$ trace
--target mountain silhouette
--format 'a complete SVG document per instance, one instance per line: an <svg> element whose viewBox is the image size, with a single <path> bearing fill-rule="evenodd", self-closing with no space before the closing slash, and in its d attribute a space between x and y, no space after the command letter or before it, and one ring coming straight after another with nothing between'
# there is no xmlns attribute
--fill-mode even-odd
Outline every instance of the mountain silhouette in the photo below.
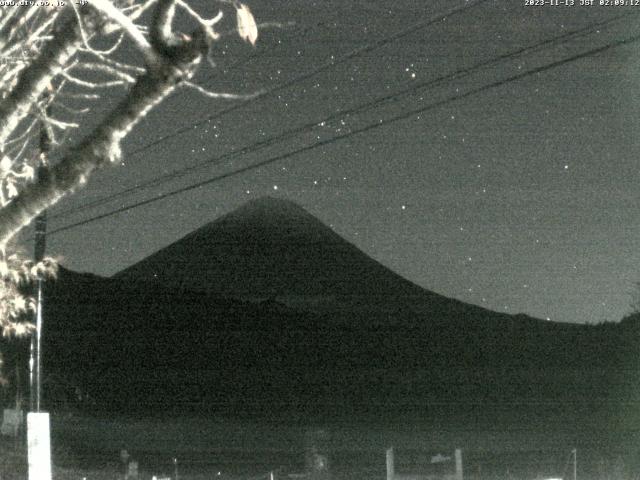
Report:
<svg viewBox="0 0 640 480"><path fill-rule="evenodd" d="M47 283L45 298L44 363L50 379L50 405L73 404L76 387L104 408L117 410L210 409L266 415L297 412L338 415L421 414L434 416L438 406L467 409L462 413L495 419L497 406L519 405L513 415L520 416L525 408L533 415L547 415L550 410L574 417L576 404L596 404L587 412L604 412L615 401L632 405L640 344L638 322L597 326L566 324L494 312L431 292L411 283L370 258L297 205L281 199L257 199L199 229L109 279L62 269L57 281Z"/></svg>
<svg viewBox="0 0 640 480"><path fill-rule="evenodd" d="M289 306L317 311L356 310L363 314L370 312L376 317L382 317L384 312L411 311L423 317L430 314L436 321L443 316L459 316L486 317L487 310L451 299L417 286L379 263L348 242L301 207L291 201L270 197L264 197L249 202L232 212L206 225L115 275L114 279L136 285L154 282L179 291L202 292L208 295L254 300L275 299ZM501 319L509 321L511 317L504 315Z"/></svg>
<svg viewBox="0 0 640 480"><path fill-rule="evenodd" d="M277 296L297 297L370 295L374 293L385 296L425 294L423 290L371 259L293 202L270 197L265 197L253 201L213 222L208 224L118 274L114 278L130 282L156 281L181 290L204 291L210 294L269 298Z"/></svg>

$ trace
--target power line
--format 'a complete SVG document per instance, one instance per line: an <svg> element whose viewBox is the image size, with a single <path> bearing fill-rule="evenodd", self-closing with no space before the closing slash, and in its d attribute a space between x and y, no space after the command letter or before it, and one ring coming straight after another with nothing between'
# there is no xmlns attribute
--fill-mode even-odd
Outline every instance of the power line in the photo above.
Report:
<svg viewBox="0 0 640 480"><path fill-rule="evenodd" d="M337 119L365 111L389 101L396 100L400 97L422 89L434 86L448 80L457 80L467 77L476 71L525 54L536 51L554 44L559 44L593 33L594 29L602 27L624 18L640 15L640 14L623 14L604 21L598 22L564 34L548 39L542 40L533 45L521 48L442 76L412 85L404 89L384 96L354 107L336 112L323 119L310 122L247 146L198 163L160 176L143 183L106 196L78 207L69 209L50 217L57 218L66 216L105 204L114 199L173 180L178 176L187 174L207 165L218 164L227 159L253 152L313 129L323 122L330 122Z"/></svg>
<svg viewBox="0 0 640 480"><path fill-rule="evenodd" d="M476 1L451 9L432 18L415 24L403 30L374 42L353 50L339 58L331 60L311 71L296 77L284 83L266 91L251 99L233 105L184 127L175 130L129 153L130 156L134 156L169 139L187 132L194 128L245 106L308 79L324 71L336 66L364 53L369 52L381 47L430 25L479 5L488 0L476 0ZM55 218L100 205L106 202L99 199L83 206L61 212L50 217ZM137 190L137 187L133 187L122 194ZM174 176L173 172L166 176Z"/></svg>
<svg viewBox="0 0 640 480"><path fill-rule="evenodd" d="M447 103L471 96L489 89L498 87L506 83L512 82L533 74L542 72L576 60L597 54L624 44L638 41L640 37L632 37L578 54L571 57L542 66L472 90L463 94L453 96L427 106L412 110L380 122L369 125L342 135L318 142L308 146L226 173L158 196L117 209L107 213L54 230L51 234L78 226L141 206L221 180L288 158L299 153L307 151L362 133L393 123L441 106Z"/></svg>
<svg viewBox="0 0 640 480"><path fill-rule="evenodd" d="M320 141L284 154L278 155L262 161L216 176L206 180L184 187L96 216L51 231L49 235L55 234L105 218L176 195L235 176L239 175L320 147L324 146L401 121L442 106L501 86L505 84L520 80L529 76L547 71L578 60L601 53L620 46L640 41L640 35L636 35L559 60L520 73L470 90L464 93L455 95L429 105L411 110L387 119L329 139Z"/></svg>
<svg viewBox="0 0 640 480"><path fill-rule="evenodd" d="M407 28L392 35L351 51L339 58L329 60L317 68L296 77L261 93L251 99L240 102L220 111L205 117L198 121L167 134L129 153L131 156L136 155L171 138L182 134L196 127L246 106L284 89L311 78L320 73L343 63L353 58L381 47L401 38L409 35L423 28L439 22L444 19L463 12L489 0L475 0L462 6L456 7L425 21L419 22Z"/></svg>

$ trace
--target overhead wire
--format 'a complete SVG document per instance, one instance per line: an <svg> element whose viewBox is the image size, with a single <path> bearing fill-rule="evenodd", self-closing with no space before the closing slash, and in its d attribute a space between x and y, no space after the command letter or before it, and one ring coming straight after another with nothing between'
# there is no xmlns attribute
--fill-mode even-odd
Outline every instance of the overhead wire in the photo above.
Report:
<svg viewBox="0 0 640 480"><path fill-rule="evenodd" d="M446 98L428 105L412 109L386 119L382 120L334 137L311 144L286 153L277 155L261 161L162 194L80 221L52 230L48 235L53 235L65 231L149 204L235 176L239 175L294 156L309 151L358 135L407 119L419 114L438 108L455 101L470 97L515 81L559 67L578 60L599 54L620 46L640 42L640 35L635 35L551 62L469 90Z"/></svg>
<svg viewBox="0 0 640 480"><path fill-rule="evenodd" d="M386 45L426 27L434 24L452 16L466 11L489 0L477 0L448 10L428 19L415 23L407 28L373 42L352 50L337 59L332 59L317 68L305 73L265 91L249 100L243 101L201 119L189 125L177 129L168 134L164 135L145 145L128 153L129 157L134 156L167 140L188 132L205 123L223 116L247 105L293 86L315 76L320 73L341 64L358 56ZM73 213L77 211L95 207L105 203L100 199L82 206L60 212L49 217L55 218ZM127 192L136 190L136 187L131 187ZM174 174L169 172L168 177ZM319 22L323 24L327 22Z"/></svg>
<svg viewBox="0 0 640 480"><path fill-rule="evenodd" d="M404 89L383 96L353 107L340 110L324 118L312 121L244 147L217 156L180 169L174 170L132 187L110 194L78 207L68 209L49 217L53 219L67 216L108 203L113 200L128 195L174 180L178 176L183 176L203 167L218 164L228 159L254 152L291 138L304 132L311 131L320 124L327 123L356 114L381 105L386 102L397 100L401 97L439 84L451 80L458 80L466 77L479 70L519 56L538 51L543 48L579 38L587 34L592 34L593 30L607 25L621 19L640 15L640 14L624 14L571 31L548 39L544 39L532 45L524 47L472 65L468 67L421 82L415 83Z"/></svg>
<svg viewBox="0 0 640 480"><path fill-rule="evenodd" d="M304 73L260 93L250 99L239 102L227 108L207 116L187 126L179 128L143 146L131 151L129 155L133 156L199 126L260 100L304 81L360 55L374 50L413 33L421 29L434 24L452 16L462 13L489 0L474 0L439 14L427 20L418 22L390 36L384 37L374 42L352 50L346 54L337 58L329 60L313 70Z"/></svg>

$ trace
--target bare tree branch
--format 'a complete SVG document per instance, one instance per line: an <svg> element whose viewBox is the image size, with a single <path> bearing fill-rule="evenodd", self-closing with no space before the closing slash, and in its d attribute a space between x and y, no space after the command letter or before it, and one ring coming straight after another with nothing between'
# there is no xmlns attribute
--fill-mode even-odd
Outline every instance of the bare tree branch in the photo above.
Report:
<svg viewBox="0 0 640 480"><path fill-rule="evenodd" d="M199 85L195 84L191 82L186 81L181 84L184 88L185 87L193 89L205 96L209 98L219 99L238 100L249 100L258 96L265 92L263 90L250 94L238 94L218 92L212 91L205 89Z"/></svg>
<svg viewBox="0 0 640 480"><path fill-rule="evenodd" d="M63 23L57 33L55 39L47 44L38 57L26 68L21 72L16 85L7 97L0 102L0 144L4 143L9 137L22 119L30 112L31 105L35 104L42 93L49 85L54 76L62 72L64 67L76 52L80 44L79 30L73 19Z"/></svg>
<svg viewBox="0 0 640 480"><path fill-rule="evenodd" d="M86 48L80 47L79 50L88 53L92 54L101 58L105 57L113 53L120 47L125 36L122 32L116 41L112 46L107 49L101 51L97 51L91 48Z"/></svg>
<svg viewBox="0 0 640 480"><path fill-rule="evenodd" d="M61 74L63 78L74 84L86 88L93 89L120 87L126 84L126 82L121 80L110 81L100 82L93 82L80 79L71 75L64 71Z"/></svg>
<svg viewBox="0 0 640 480"><path fill-rule="evenodd" d="M109 18L118 24L133 41L136 46L141 52L147 64L152 64L156 62L155 53L146 39L132 20L118 9L108 0L92 0L92 6L102 12Z"/></svg>
<svg viewBox="0 0 640 480"><path fill-rule="evenodd" d="M39 7L6 9L0 19L0 51L4 56L0 66L0 328L3 333L28 333L31 325L20 317L33 306L33 299L22 295L18 283L36 279L42 272L54 270L55 262L46 260L36 265L17 254L9 242L25 226L44 210L81 186L95 170L120 161L121 141L147 113L179 86L193 89L210 98L249 99L260 93L242 95L209 91L189 81L220 35L213 27L222 20L222 12L211 19L204 18L184 0L90 0L89 4L79 7L72 1L67 8L45 9ZM124 86L129 90L93 130L65 150L56 165L44 167L43 174L34 180L34 166L45 158L34 151L38 136L38 125L45 129L50 144L60 149L60 143L81 125L81 115L89 111L89 102L103 98L97 92L99 88ZM241 37L253 44L258 36L256 24L248 7L237 0L216 0L222 4L232 5L236 12L235 29ZM121 45L130 45L143 53L141 65L130 65L113 56ZM177 7L196 28L190 33L174 32L172 25ZM119 36L106 50L95 49L90 42L101 48L113 33ZM60 106L54 116L51 111L52 104ZM152 7L150 18L142 15Z"/></svg>
<svg viewBox="0 0 640 480"><path fill-rule="evenodd" d="M73 70L86 70L95 73L104 73L110 76L114 77L131 84L135 82L135 77L123 72L121 68L116 68L103 63L85 62L79 62L72 67ZM137 73L144 73L144 69L139 69Z"/></svg>
<svg viewBox="0 0 640 480"><path fill-rule="evenodd" d="M14 8L9 10L19 10L18 14L11 15L8 22L4 24L2 30L0 30L0 50L4 50L5 45L12 41L19 29L27 23L38 11L39 7L34 5L26 9L22 8Z"/></svg>
<svg viewBox="0 0 640 480"><path fill-rule="evenodd" d="M171 22L171 0L159 0L153 28L156 32L153 45L162 49L161 62L139 77L127 96L104 120L96 129L66 155L49 172L42 181L27 185L19 195L0 211L0 245L4 245L21 229L46 208L56 203L63 196L85 183L88 176L96 169L120 160L120 142L140 119L172 91L178 84L191 78L207 49L206 43L197 34L189 41L183 41L178 45L168 45L165 35L172 37L171 29L166 27L166 22Z"/></svg>

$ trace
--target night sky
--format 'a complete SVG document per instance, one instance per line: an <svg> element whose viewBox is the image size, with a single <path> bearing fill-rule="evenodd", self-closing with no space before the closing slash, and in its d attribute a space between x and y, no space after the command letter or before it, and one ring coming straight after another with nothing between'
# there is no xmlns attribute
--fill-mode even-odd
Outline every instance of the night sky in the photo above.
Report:
<svg viewBox="0 0 640 480"><path fill-rule="evenodd" d="M189 90L174 94L137 127L124 144L124 165L95 174L85 189L66 199L51 211L50 231L243 167L305 148L298 154L156 202L52 235L48 240L48 253L61 257L63 266L109 276L252 199L269 194L295 201L376 260L426 289L494 310L571 322L618 320L629 311L635 282L640 280L640 222L638 200L640 139L640 40L566 62L561 60L640 34L640 6L558 6L526 6L524 0L422 0L368 1L248 0L258 22L283 22L283 29L263 29L255 49L228 34L214 53L217 68L203 67L197 83L217 91L249 93L292 84L226 113L218 114L240 102L207 99ZM206 165L90 209L82 207L96 200L210 159ZM233 156L227 155L306 124L314 126L259 150ZM85 122L90 125L120 92L113 92ZM194 0L191 4L207 14L216 13L212 2ZM432 23L442 13L458 9L458 13ZM560 65L529 74L525 73L555 62ZM321 72L299 81L291 81L319 68ZM374 100L406 91L376 104ZM402 36L413 24L423 26ZM359 134L348 133L379 123ZM538 45L518 55L509 54Z"/></svg>

